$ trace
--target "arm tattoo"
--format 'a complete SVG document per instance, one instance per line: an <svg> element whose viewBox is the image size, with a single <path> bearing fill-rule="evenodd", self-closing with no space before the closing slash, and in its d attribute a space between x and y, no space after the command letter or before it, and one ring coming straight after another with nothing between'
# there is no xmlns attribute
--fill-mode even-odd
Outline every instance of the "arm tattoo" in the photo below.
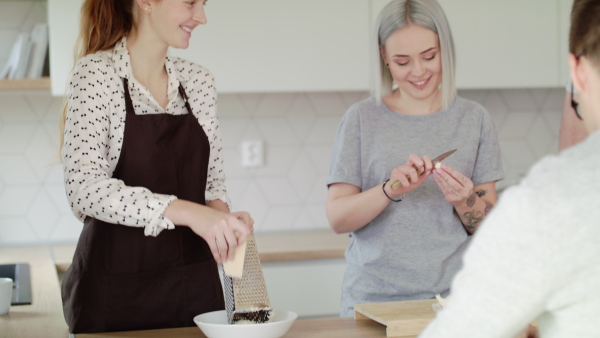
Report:
<svg viewBox="0 0 600 338"><path fill-rule="evenodd" d="M476 201L476 193L473 193L472 195L467 198L466 203L468 207L473 207Z"/></svg>
<svg viewBox="0 0 600 338"><path fill-rule="evenodd" d="M473 233L474 233L476 229L479 225L483 219L484 217L483 213L481 211L473 210L472 211L464 213L463 215L464 225L468 232Z"/></svg>
<svg viewBox="0 0 600 338"><path fill-rule="evenodd" d="M486 195L487 191L488 190L479 190L475 192L478 195L476 196L482 197Z"/></svg>
<svg viewBox="0 0 600 338"><path fill-rule="evenodd" d="M484 210L484 216L487 216L491 210L493 206L492 204L486 201L486 206Z"/></svg>

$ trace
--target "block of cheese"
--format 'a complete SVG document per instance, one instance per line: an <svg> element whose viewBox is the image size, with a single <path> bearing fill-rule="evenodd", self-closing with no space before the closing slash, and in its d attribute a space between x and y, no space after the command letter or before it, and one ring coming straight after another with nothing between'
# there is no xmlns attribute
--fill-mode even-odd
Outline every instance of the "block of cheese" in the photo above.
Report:
<svg viewBox="0 0 600 338"><path fill-rule="evenodd" d="M237 247L234 252L234 258L224 262L223 265L224 273L228 276L236 278L242 278L245 258L246 248L246 241L245 241Z"/></svg>

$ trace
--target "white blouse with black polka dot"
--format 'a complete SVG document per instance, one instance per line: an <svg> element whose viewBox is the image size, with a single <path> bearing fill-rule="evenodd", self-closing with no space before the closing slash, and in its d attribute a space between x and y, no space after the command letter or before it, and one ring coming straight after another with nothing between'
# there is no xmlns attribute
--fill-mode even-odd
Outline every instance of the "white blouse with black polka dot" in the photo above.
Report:
<svg viewBox="0 0 600 338"><path fill-rule="evenodd" d="M125 37L112 50L99 52L84 57L76 63L70 85L63 152L64 174L67 197L74 214L81 220L89 216L108 222L144 228L144 234L155 237L164 229L174 229L174 223L163 215L166 207L178 197L153 193L146 188L126 186L122 181L111 178L118 161L123 140L126 113L122 78L128 79L130 93L136 114L170 114L175 115L187 113L183 100L178 93L179 82L183 85L193 112L208 137L211 149L208 170L207 185L205 194L206 202L218 199L230 205L224 182L221 139L218 120L216 114L216 90L213 77L208 69L180 58L167 57L165 63L168 74L168 104L166 110L161 107L146 88L133 78Z"/></svg>

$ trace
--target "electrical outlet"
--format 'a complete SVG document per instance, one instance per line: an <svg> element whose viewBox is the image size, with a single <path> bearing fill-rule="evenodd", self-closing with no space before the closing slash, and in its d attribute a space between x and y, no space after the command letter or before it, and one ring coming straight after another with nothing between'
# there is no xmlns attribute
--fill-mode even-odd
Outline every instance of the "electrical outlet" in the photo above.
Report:
<svg viewBox="0 0 600 338"><path fill-rule="evenodd" d="M242 141L241 145L242 159L242 167L260 167L264 165L264 161L263 142L259 140L248 140L246 141Z"/></svg>

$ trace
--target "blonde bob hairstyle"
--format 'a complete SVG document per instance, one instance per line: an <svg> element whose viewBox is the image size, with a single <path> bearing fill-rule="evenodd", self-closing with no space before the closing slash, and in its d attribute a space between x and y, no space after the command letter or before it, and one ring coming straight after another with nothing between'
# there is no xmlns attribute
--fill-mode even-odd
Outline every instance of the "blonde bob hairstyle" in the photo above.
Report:
<svg viewBox="0 0 600 338"><path fill-rule="evenodd" d="M380 53L380 48L384 48L386 40L395 31L411 24L416 24L432 31L438 35L442 64L442 81L441 85L443 108L448 107L456 97L455 74L455 53L453 40L450 28L443 10L436 0L391 0L381 11L375 23L371 48L372 68L372 94L380 105L381 97L392 93L393 87L393 78Z"/></svg>

